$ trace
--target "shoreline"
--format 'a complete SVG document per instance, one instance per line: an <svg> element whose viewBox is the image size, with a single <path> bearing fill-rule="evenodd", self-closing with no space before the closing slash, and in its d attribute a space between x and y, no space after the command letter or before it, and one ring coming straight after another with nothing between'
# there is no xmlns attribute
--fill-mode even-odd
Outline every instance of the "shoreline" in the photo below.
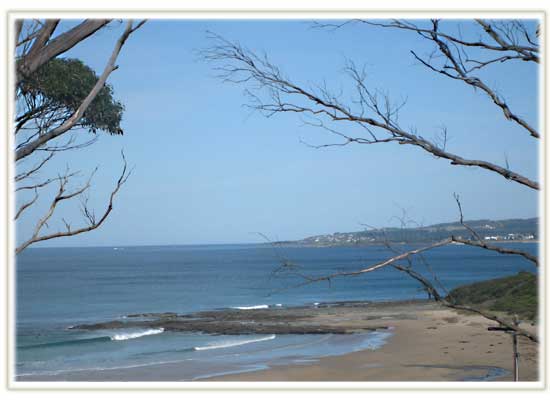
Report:
<svg viewBox="0 0 550 400"><path fill-rule="evenodd" d="M321 358L313 365L298 365L274 366L268 369L254 372L230 374L207 379L205 381L238 381L242 382L295 381L301 382L314 381L354 382L407 381L429 382L434 381L513 381L513 368L511 338L508 334L500 332L488 332L487 327L495 325L481 316L463 314L450 309L438 308L431 310L417 312L417 319L397 320L390 321L394 327L394 334L385 345L374 351L364 350L339 356L329 356ZM539 381L538 362L538 346L527 339L519 337L520 362L519 367L519 381ZM536 332L537 327L526 324L523 328Z"/></svg>
<svg viewBox="0 0 550 400"><path fill-rule="evenodd" d="M508 334L500 332L488 332L487 328L496 324L479 316L461 313L443 308L436 303L425 300L411 300L391 302L354 302L328 303L307 307L276 308L265 310L220 310L208 312L199 315L219 319L221 315L230 320L235 317L250 319L254 316L264 327L273 328L292 320L298 325L313 328L317 326L328 328L328 332L341 330L350 332L337 336L350 341L356 332L382 331L390 330L392 334L384 345L374 350L362 350L349 352L345 354L311 357L304 365L296 356L285 361L271 360L247 369L245 364L232 372L226 370L232 366L220 363L218 370L210 370L200 363L191 368L197 368L197 376L192 379L185 379L191 366L182 361L176 361L147 365L95 370L65 372L57 375L36 375L15 377L17 381L94 381L239 381L243 382L298 381L466 381L479 380L512 381L512 358L511 339ZM521 337L519 342L520 360L520 381L536 381L538 377L538 346ZM522 328L535 331L537 327L523 323ZM163 312L154 316L174 317ZM327 332L317 332L321 336Z"/></svg>

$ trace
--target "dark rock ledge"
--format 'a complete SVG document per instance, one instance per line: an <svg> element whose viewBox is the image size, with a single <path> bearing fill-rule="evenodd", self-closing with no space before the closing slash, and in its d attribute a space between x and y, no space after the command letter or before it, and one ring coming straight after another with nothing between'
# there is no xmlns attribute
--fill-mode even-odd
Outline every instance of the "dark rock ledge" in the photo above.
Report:
<svg viewBox="0 0 550 400"><path fill-rule="evenodd" d="M86 330L94 330L136 328L162 328L166 331L193 332L201 332L209 334L348 334L380 329L387 329L391 319L411 319L413 309L435 307L432 303L421 301L405 301L386 303L354 302L326 303L313 306L291 307L276 307L265 309L242 310L236 309L225 309L187 314L179 314L171 312L131 314L122 319L90 324L75 325L69 329Z"/></svg>

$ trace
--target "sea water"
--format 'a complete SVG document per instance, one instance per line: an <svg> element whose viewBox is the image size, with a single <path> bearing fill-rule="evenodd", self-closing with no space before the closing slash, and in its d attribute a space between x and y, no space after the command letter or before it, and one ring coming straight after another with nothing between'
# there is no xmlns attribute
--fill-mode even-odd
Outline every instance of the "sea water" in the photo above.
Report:
<svg viewBox="0 0 550 400"><path fill-rule="evenodd" d="M391 254L384 246L324 248L275 247L268 245L209 245L205 246L165 246L78 248L30 248L16 258L16 377L22 379L41 379L48 377L83 380L143 380L163 376L170 379L171 364L178 367L174 380L188 380L234 372L261 369L273 365L312 362L320 357L382 347L392 333L382 331L353 335L261 335L211 335L196 333L165 332L161 329L132 329L85 332L67 329L74 325L119 319L131 314L153 312L185 313L226 308L255 309L304 305L314 307L321 302L366 300L373 301L425 298L425 294L416 282L392 268L384 268L370 274L302 286L303 278L293 274L279 274L282 265L312 277L359 269L383 260ZM518 256L508 256L468 246L449 246L431 250L415 260L416 268L430 276L433 272L446 289L477 281L511 275L523 270L535 271L533 264ZM514 243L509 246L536 253L538 245L531 243ZM143 372L157 370L157 376Z"/></svg>

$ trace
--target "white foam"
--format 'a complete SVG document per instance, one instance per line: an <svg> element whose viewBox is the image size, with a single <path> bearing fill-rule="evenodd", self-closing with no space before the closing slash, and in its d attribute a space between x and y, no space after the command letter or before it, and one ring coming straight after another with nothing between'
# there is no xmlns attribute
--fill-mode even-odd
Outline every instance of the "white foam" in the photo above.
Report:
<svg viewBox="0 0 550 400"><path fill-rule="evenodd" d="M376 350L385 345L387 340L394 334L390 332L376 331L369 334L367 340L363 343L362 349Z"/></svg>
<svg viewBox="0 0 550 400"><path fill-rule="evenodd" d="M235 309L246 310L261 309L265 309L269 308L269 306L264 304L264 305L245 306L237 307L232 307Z"/></svg>
<svg viewBox="0 0 550 400"><path fill-rule="evenodd" d="M272 335L255 339L241 340L220 342L216 343L206 346L194 347L194 350L198 351L216 349L232 347L239 346L247 344L275 339L276 335Z"/></svg>
<svg viewBox="0 0 550 400"><path fill-rule="evenodd" d="M276 307L282 307L282 304L280 303L275 304Z"/></svg>
<svg viewBox="0 0 550 400"><path fill-rule="evenodd" d="M133 332L129 332L125 333L117 334L110 336L111 340L117 341L128 340L138 338L144 336L159 334L163 332L164 332L164 328L159 328L157 329L150 329L145 331Z"/></svg>

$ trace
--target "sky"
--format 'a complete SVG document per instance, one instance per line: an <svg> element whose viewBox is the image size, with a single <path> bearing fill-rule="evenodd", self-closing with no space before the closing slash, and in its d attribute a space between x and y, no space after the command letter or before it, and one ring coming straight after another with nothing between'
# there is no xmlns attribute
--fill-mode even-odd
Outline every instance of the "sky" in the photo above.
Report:
<svg viewBox="0 0 550 400"><path fill-rule="evenodd" d="M278 115L268 118L246 107L245 86L221 82L211 65L202 59L199 51L214 45L206 32L213 32L257 52L263 52L293 80L311 88L323 82L335 91L350 95L353 88L343 71L347 59L366 67L370 87L386 91L394 100L408 99L399 117L403 128L414 128L422 136L432 140L442 125L448 128L448 150L466 157L482 159L504 165L534 179L538 179L538 143L521 128L503 118L502 113L483 93L437 74L416 63L409 50L428 55L432 45L416 34L353 23L337 30L313 29L311 21L254 20L150 20L129 38L108 81L114 88L115 97L125 105L123 121L124 137L99 133L99 141L86 149L58 154L43 172L44 178L66 168L83 171L81 181L98 165L89 199L100 215L120 172L122 148L134 171L115 200L114 210L100 229L78 236L48 241L36 246L107 246L246 243L264 241L259 232L274 240L292 240L320 234L363 230L365 224L377 227L395 226L404 209L409 219L424 225L458 220L458 212L452 193L460 194L465 219L531 218L538 215L537 192L481 169L454 166L416 148L394 144L352 145L315 149L303 143L332 143L336 139L325 131L304 124L298 115ZM538 70L533 63L507 62L479 74L505 97L511 108L533 125L538 127ZM124 25L113 23L63 56L81 59L100 74ZM26 239L49 203L48 191L16 226L17 242ZM74 228L84 221L75 205L59 209L49 229L62 228L61 218L71 221ZM462 34L477 36L477 29L468 21L459 21ZM457 21L447 21L445 26L456 30ZM75 23L67 20L60 27L60 32Z"/></svg>

